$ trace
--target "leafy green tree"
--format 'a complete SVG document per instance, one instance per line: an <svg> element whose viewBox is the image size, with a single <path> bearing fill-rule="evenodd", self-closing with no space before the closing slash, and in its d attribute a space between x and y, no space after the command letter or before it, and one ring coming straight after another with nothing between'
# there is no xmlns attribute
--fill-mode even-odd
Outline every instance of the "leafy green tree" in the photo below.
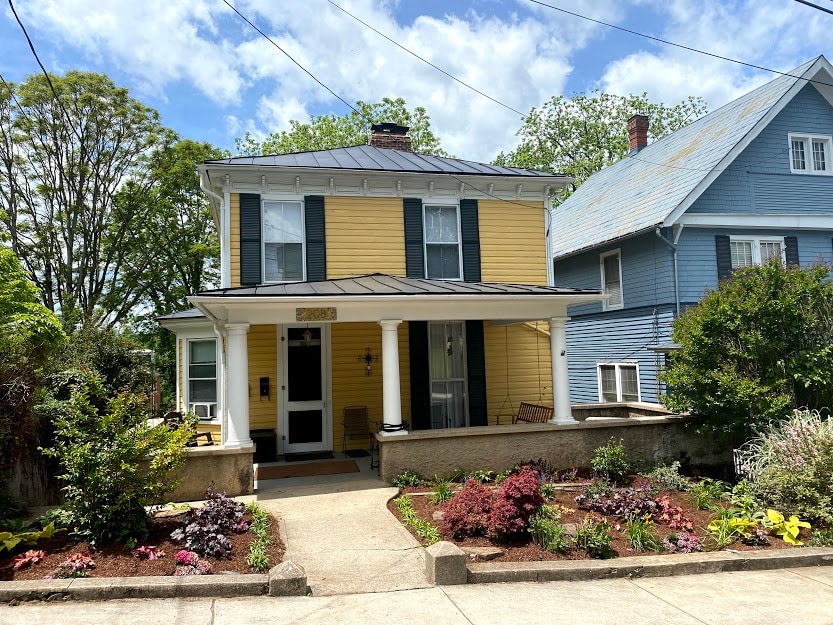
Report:
<svg viewBox="0 0 833 625"><path fill-rule="evenodd" d="M594 90L588 94L579 94L569 98L555 96L538 108L533 108L527 116L517 134L521 138L520 145L512 152L499 154L494 164L554 171L566 174L576 179L560 199L562 201L592 174L626 156L630 150L626 122L633 114L644 114L650 118L649 140L655 141L687 125L707 112L707 106L701 98L690 97L672 106L649 101L647 94L620 96Z"/></svg>
<svg viewBox="0 0 833 625"><path fill-rule="evenodd" d="M431 155L447 156L431 128L430 118L425 108L419 106L409 111L403 98L392 99L384 98L381 102L375 103L356 102L356 110L342 116L331 114L311 117L310 122L290 121L291 130L271 133L263 141L259 141L248 132L244 137L236 139L237 150L242 155L280 154L327 149L367 144L370 133L370 124L392 122L409 127L413 151Z"/></svg>
<svg viewBox="0 0 833 625"><path fill-rule="evenodd" d="M750 267L738 271L673 323L672 338L680 347L660 377L671 389L662 401L675 411L689 411L699 418L702 430L723 434L733 442L739 442L771 421L783 420L794 408L824 409L833 406L833 286L829 279L830 266L818 265L808 269L785 268L776 260L761 266Z"/></svg>

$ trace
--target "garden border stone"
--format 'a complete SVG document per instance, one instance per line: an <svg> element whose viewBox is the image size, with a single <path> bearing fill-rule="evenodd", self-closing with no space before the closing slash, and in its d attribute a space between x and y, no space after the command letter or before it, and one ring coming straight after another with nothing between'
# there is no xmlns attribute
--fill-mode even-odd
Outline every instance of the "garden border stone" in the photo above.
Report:
<svg viewBox="0 0 833 625"><path fill-rule="evenodd" d="M570 560L564 561L467 563L467 583L532 582L563 581L589 581L602 579L656 577L738 571L748 571L817 566L833 566L833 548L807 547L775 552L722 550L717 552L628 557L605 560Z"/></svg>
<svg viewBox="0 0 833 625"><path fill-rule="evenodd" d="M176 598L235 597L269 595L274 596L303 596L307 594L307 584L306 573L302 567L287 560L275 566L266 574L215 575L174 577L168 576L79 578L62 580L32 580L0 582L0 602L75 600L91 601L134 598Z"/></svg>

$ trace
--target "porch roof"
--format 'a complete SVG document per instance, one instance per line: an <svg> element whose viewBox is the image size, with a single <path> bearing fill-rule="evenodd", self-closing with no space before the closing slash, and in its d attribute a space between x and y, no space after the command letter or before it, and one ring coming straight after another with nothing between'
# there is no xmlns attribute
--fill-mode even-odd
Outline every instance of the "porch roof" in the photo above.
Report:
<svg viewBox="0 0 833 625"><path fill-rule="evenodd" d="M401 277L377 273L333 280L239 287L204 291L188 298L197 308L208 316L219 321L261 323L285 323L308 321L302 311L307 307L332 309L322 321L378 321L384 319L419 320L476 319L501 320L525 320L564 316L569 305L606 299L599 289L576 289L536 285L451 281Z"/></svg>

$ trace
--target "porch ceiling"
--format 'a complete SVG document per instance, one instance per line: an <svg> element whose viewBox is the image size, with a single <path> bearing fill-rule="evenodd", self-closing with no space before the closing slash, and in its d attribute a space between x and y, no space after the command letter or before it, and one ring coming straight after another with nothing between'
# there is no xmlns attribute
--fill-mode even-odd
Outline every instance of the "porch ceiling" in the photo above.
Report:
<svg viewBox="0 0 833 625"><path fill-rule="evenodd" d="M379 274L324 281L231 288L203 292L188 298L196 307L209 316L224 322L277 323L293 323L307 320L299 309L319 309L323 321L340 322L379 321L385 319L418 320L480 319L493 320L532 320L566 316L569 305L605 300L606 296L599 290L568 289L548 286L462 282L408 278Z"/></svg>

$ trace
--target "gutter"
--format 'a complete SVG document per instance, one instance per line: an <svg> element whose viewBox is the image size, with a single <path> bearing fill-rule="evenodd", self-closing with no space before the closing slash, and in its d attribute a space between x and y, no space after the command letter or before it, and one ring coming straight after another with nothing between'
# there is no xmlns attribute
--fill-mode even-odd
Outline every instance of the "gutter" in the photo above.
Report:
<svg viewBox="0 0 833 625"><path fill-rule="evenodd" d="M677 246L662 235L659 227L657 227L655 231L657 238L670 247L673 254L673 261L674 281L675 295L676 317L679 318L681 310L680 307L679 282L678 277L678 250Z"/></svg>

